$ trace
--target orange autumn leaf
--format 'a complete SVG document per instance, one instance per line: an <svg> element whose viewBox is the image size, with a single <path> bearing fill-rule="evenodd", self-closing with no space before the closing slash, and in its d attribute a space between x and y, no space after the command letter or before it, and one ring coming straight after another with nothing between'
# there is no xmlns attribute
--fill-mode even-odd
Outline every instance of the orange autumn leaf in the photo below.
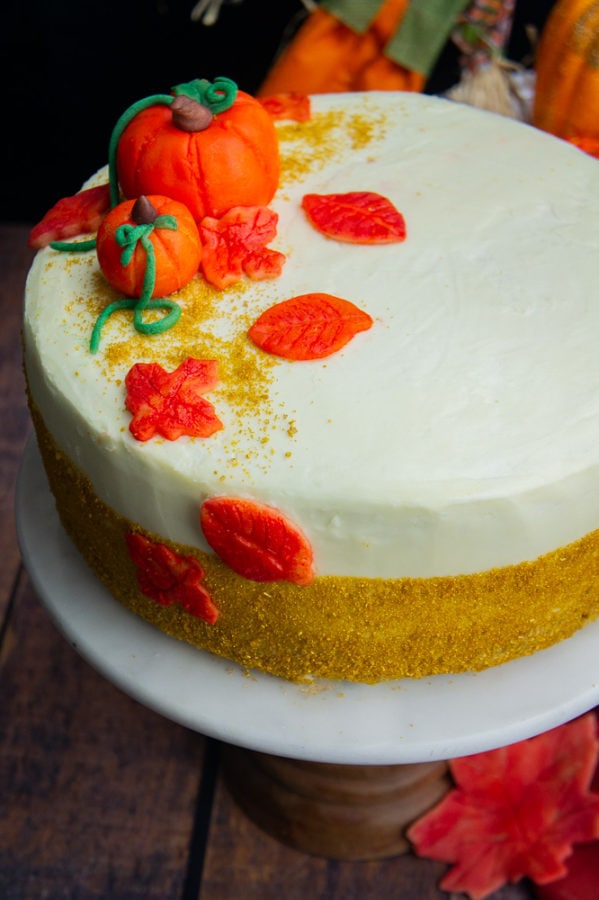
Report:
<svg viewBox="0 0 599 900"><path fill-rule="evenodd" d="M220 614L202 581L205 575L203 568L195 557L178 554L166 545L152 541L137 532L130 532L125 536L129 554L136 568L137 580L141 592L162 606L179 605L192 615L205 621L209 624L215 624Z"/></svg>
<svg viewBox="0 0 599 900"><path fill-rule="evenodd" d="M326 357L341 349L358 333L372 328L373 320L368 314L349 301L324 293L309 293L291 298L274 305L265 310L250 328L248 334L251 340L264 351L291 360L312 360Z"/></svg>
<svg viewBox="0 0 599 900"><path fill-rule="evenodd" d="M366 244L383 244L401 242L406 238L406 229L404 217L386 197L371 191L357 191L324 195L316 194L306 194L302 201L302 207L310 223L327 237L343 242Z"/></svg>
<svg viewBox="0 0 599 900"><path fill-rule="evenodd" d="M456 787L434 808L411 826L407 834L419 856L454 863L440 883L442 890L464 892L474 900L481 900L507 883L514 883L526 877L540 885L549 883L565 875L573 845L599 838L599 796L590 790L599 752L594 713L585 716L533 738L498 749L450 761L450 768Z"/></svg>
<svg viewBox="0 0 599 900"><path fill-rule="evenodd" d="M36 250L46 246L54 241L60 241L86 233L92 233L96 231L110 207L110 189L108 183L99 186L83 190L74 195L63 198L56 203L31 230L29 237L28 245Z"/></svg>
<svg viewBox="0 0 599 900"><path fill-rule="evenodd" d="M201 526L208 543L226 565L238 574L248 579L261 582L288 581L300 586L309 585L314 579L312 547L306 537L296 525L277 509L245 498L225 496L207 499L202 506L200 514Z"/></svg>
<svg viewBox="0 0 599 900"><path fill-rule="evenodd" d="M219 218L206 217L198 224L203 247L201 265L201 272L206 281L220 289L239 281L245 274L254 280L274 278L279 276L286 258L283 254L266 246L277 234L278 215L267 207L234 207Z"/></svg>
<svg viewBox="0 0 599 900"><path fill-rule="evenodd" d="M283 92L258 99L272 118L276 120L291 120L299 122L305 122L310 120L311 116L311 104L309 96L305 94L297 92Z"/></svg>
<svg viewBox="0 0 599 900"><path fill-rule="evenodd" d="M146 441L157 436L173 441L184 435L192 437L208 437L223 427L216 414L214 408L202 395L215 387L217 383L217 361L187 358L172 372L168 372L157 363L136 363L128 372L125 381L127 391L126 406L133 416L129 427L132 434L138 441Z"/></svg>
<svg viewBox="0 0 599 900"><path fill-rule="evenodd" d="M599 138L590 136L579 136L575 137L569 137L567 141L588 154L598 159L599 159Z"/></svg>

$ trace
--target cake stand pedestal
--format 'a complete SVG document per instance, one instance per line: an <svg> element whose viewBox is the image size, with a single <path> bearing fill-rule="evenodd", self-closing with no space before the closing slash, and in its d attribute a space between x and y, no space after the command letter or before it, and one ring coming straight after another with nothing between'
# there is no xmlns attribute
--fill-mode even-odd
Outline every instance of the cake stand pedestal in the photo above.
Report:
<svg viewBox="0 0 599 900"><path fill-rule="evenodd" d="M441 799L450 787L447 765L444 761L393 765L342 765L312 762L265 754L224 744L223 759L225 779L233 797L239 806L254 823L279 841L303 852L334 859L351 860L374 859L400 855L410 849L404 832L409 825Z"/></svg>
<svg viewBox="0 0 599 900"><path fill-rule="evenodd" d="M261 827L300 850L334 858L352 859L391 856L406 850L403 829L442 796L448 786L445 760L499 747L540 733L576 717L599 704L599 620L553 648L482 672L369 685L314 680L301 686L241 667L168 637L121 606L94 577L60 526L35 443L31 440L24 455L17 485L17 531L24 562L40 599L66 638L98 671L132 697L170 719L224 743L227 779L239 804Z"/></svg>

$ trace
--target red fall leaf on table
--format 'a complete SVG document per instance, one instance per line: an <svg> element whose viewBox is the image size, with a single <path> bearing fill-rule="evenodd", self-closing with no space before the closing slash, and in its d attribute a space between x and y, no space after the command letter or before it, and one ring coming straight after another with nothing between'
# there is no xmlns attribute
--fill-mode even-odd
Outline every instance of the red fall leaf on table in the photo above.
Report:
<svg viewBox="0 0 599 900"><path fill-rule="evenodd" d="M284 92L258 98L260 102L274 120L291 120L299 122L304 122L310 120L311 116L311 103L308 95L298 92Z"/></svg>
<svg viewBox="0 0 599 900"><path fill-rule="evenodd" d="M223 562L239 575L257 582L288 581L301 586L310 584L314 577L312 565L313 557L311 545L299 528L278 510L248 499L228 496L211 498L203 503L200 514L201 525L207 541Z"/></svg>
<svg viewBox="0 0 599 900"><path fill-rule="evenodd" d="M337 241L362 244L384 244L402 242L406 237L406 227L404 217L386 197L373 192L363 191L357 192L326 194L305 194L302 201L302 208L313 227L328 237Z"/></svg>
<svg viewBox="0 0 599 900"><path fill-rule="evenodd" d="M29 246L35 249L40 249L54 241L66 240L81 234L96 232L102 220L110 207L110 186L106 184L84 190L72 196L61 199L45 214L41 221L32 228L29 237Z"/></svg>
<svg viewBox="0 0 599 900"><path fill-rule="evenodd" d="M582 843L574 846L572 854L567 860L567 874L563 877L545 885L535 885L535 896L541 900L597 900L599 893L599 839L588 843ZM591 791L599 793L599 768L597 765L591 785ZM596 729L599 736L599 712L596 708L594 712Z"/></svg>
<svg viewBox="0 0 599 900"><path fill-rule="evenodd" d="M545 885L535 887L535 896L540 900L597 900L599 893L599 841L577 845L567 861L567 873L564 877Z"/></svg>
<svg viewBox="0 0 599 900"><path fill-rule="evenodd" d="M195 557L180 555L165 545L150 540L137 532L131 532L126 535L127 546L131 558L136 567L139 587L142 593L164 606L178 604L192 615L205 621L209 624L215 624L220 613L202 582L205 574L203 568Z"/></svg>
<svg viewBox="0 0 599 900"><path fill-rule="evenodd" d="M276 304L265 310L248 331L248 335L255 344L268 353L293 360L311 360L326 357L342 348L358 333L369 329L374 322L370 316L349 301L324 293L317 292L297 296Z"/></svg>
<svg viewBox="0 0 599 900"><path fill-rule="evenodd" d="M202 396L217 385L217 361L188 358L170 374L157 363L136 363L128 372L125 381L127 392L125 403L127 408L133 415L129 428L134 437L140 441L146 441L156 436L160 436L172 441L184 435L192 437L208 437L223 427L222 423L216 415L213 405Z"/></svg>
<svg viewBox="0 0 599 900"><path fill-rule="evenodd" d="M206 217L198 225L203 248L200 270L206 281L220 289L240 280L244 274L255 280L274 278L280 275L285 259L285 255L266 246L277 234L278 215L267 207L234 207L220 218Z"/></svg>
<svg viewBox="0 0 599 900"><path fill-rule="evenodd" d="M567 873L566 861L572 852L573 844L590 841L599 836L599 795L591 793L589 789L597 761L598 751L594 714L589 714L539 736L499 749L451 761L450 769L456 785L436 807L411 826L407 834L418 855L455 864L439 884L443 890L464 892L475 900L481 900L503 885L526 877L538 884L547 884Z"/></svg>

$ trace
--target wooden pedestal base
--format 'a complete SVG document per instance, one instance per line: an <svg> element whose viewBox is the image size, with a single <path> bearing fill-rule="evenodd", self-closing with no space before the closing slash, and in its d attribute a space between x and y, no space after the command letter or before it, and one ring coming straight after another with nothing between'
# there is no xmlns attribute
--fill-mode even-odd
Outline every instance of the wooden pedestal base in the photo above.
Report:
<svg viewBox="0 0 599 900"><path fill-rule="evenodd" d="M446 762L379 766L323 764L278 757L226 745L223 749L223 763L226 782L236 802L254 823L281 842L304 852L332 859L356 860L382 858L401 854L410 849L404 833L410 824L438 801L448 790L450 784Z"/></svg>

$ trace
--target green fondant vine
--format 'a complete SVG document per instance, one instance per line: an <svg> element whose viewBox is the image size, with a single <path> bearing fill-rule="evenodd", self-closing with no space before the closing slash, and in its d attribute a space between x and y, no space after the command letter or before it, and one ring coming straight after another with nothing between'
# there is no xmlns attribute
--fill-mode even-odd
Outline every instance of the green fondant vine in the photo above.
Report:
<svg viewBox="0 0 599 900"><path fill-rule="evenodd" d="M177 229L177 222L173 216L159 216L151 223L139 225L121 225L115 233L115 238L123 250L120 263L124 266L129 265L138 242L144 248L146 255L146 268L141 296L137 298L123 298L108 305L97 318L90 341L90 352L97 353L104 324L113 313L120 310L133 310L133 323L136 330L142 334L153 335L164 332L175 325L181 314L180 306L174 301L164 298L152 298L156 277L156 265L154 249L149 236L155 228ZM140 111L156 105L172 105L176 97L187 97L205 107L213 114L225 111L233 105L237 95L237 85L230 79L218 76L213 83L201 78L175 86L170 94L158 94L149 96L132 104L119 118L112 131L109 143L108 156L110 195L111 209L120 203L117 165L117 151L119 141L126 127ZM77 242L54 241L50 245L53 249L63 252L85 252L96 249L96 239ZM169 310L166 315L156 321L146 322L142 319L144 311L155 309Z"/></svg>

